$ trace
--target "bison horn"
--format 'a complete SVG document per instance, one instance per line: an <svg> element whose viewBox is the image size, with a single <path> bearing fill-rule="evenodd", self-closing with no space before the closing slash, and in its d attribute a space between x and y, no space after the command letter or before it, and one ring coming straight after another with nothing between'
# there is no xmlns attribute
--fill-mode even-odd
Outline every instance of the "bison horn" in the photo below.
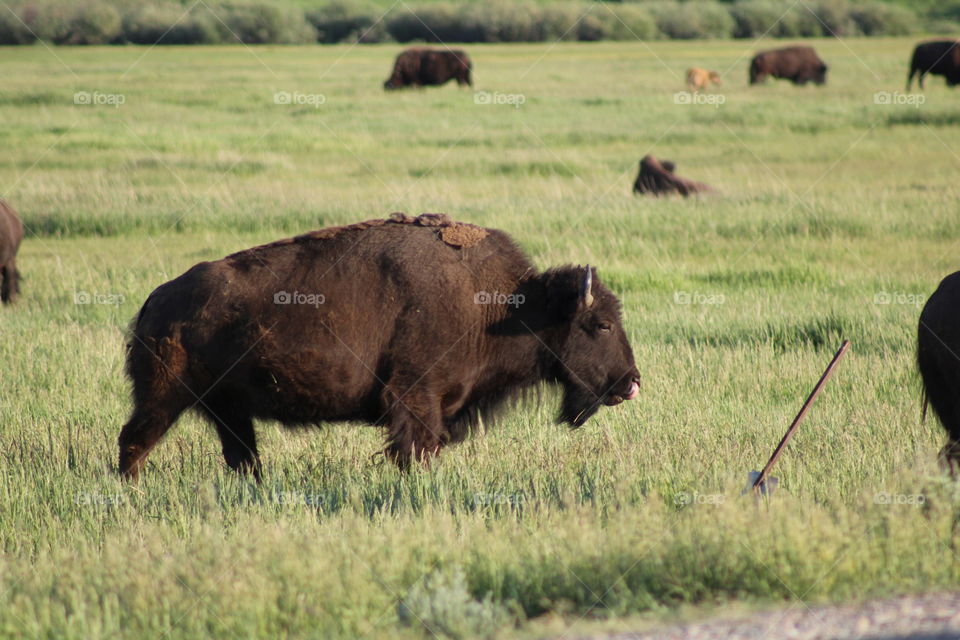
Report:
<svg viewBox="0 0 960 640"><path fill-rule="evenodd" d="M592 270L589 264L585 268L584 274L580 286L580 299L582 300L584 308L588 308L592 306L594 299L592 292Z"/></svg>

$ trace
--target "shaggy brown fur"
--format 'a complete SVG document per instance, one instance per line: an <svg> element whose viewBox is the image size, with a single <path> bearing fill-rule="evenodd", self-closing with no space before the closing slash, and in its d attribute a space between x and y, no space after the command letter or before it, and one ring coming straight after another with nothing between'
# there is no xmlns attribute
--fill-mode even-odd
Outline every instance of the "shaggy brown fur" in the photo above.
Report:
<svg viewBox="0 0 960 640"><path fill-rule="evenodd" d="M385 89L397 89L405 87L432 86L442 85L452 79L457 81L460 86L472 86L471 72L473 63L463 50L412 48L404 51L397 56L391 75L384 84Z"/></svg>
<svg viewBox="0 0 960 640"><path fill-rule="evenodd" d="M669 160L660 161L652 155L647 155L640 162L639 172L633 187L633 193L658 196L678 193L686 197L692 194L707 192L714 190L705 184L678 177L674 174L675 164Z"/></svg>
<svg viewBox="0 0 960 640"><path fill-rule="evenodd" d="M960 83L960 42L954 40L924 41L916 46L912 55L906 90L909 92L914 75L919 74L919 82L920 90L924 89L924 79L927 74L945 76L947 86L952 87Z"/></svg>
<svg viewBox="0 0 960 640"><path fill-rule="evenodd" d="M941 461L949 468L952 475L960 468L960 271L946 277L926 303L920 316L918 330L917 362L924 386L925 396L948 435L948 441L940 453Z"/></svg>
<svg viewBox="0 0 960 640"><path fill-rule="evenodd" d="M818 56L812 47L806 46L793 46L761 52L756 55L751 62L749 73L750 84L757 84L764 81L769 76L781 79L789 79L793 84L801 85L811 82L821 85L825 84L828 67Z"/></svg>
<svg viewBox="0 0 960 640"><path fill-rule="evenodd" d="M20 274L16 265L16 255L24 235L23 225L17 214L11 206L4 201L0 199L0 300L5 304L9 304L15 301L20 291L19 286Z"/></svg>
<svg viewBox="0 0 960 640"><path fill-rule="evenodd" d="M564 390L560 419L580 427L602 404L613 405L637 395L640 378L621 323L619 303L590 268L566 266L540 273L504 232L456 222L443 214L394 215L390 218L319 231L235 253L219 261L201 263L151 293L131 328L126 369L133 383L133 413L119 436L119 470L126 477L136 478L150 451L186 408L196 410L214 425L228 466L259 475L260 462L252 420L269 418L290 426L354 420L384 427L387 435L386 453L401 466L437 453L444 446L464 439L481 417L488 420L525 390L544 382L557 384Z"/></svg>

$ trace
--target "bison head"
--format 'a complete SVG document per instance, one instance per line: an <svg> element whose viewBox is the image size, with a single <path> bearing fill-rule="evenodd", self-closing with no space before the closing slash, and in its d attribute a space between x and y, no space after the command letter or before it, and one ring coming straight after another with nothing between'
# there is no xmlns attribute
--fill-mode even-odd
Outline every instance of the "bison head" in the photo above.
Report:
<svg viewBox="0 0 960 640"><path fill-rule="evenodd" d="M548 310L557 323L550 347L554 361L553 378L563 385L564 391L560 420L575 426L581 426L604 404L612 406L636 397L639 391L640 376L621 321L620 304L616 296L599 282L595 271L588 266L584 268L564 268L547 271L544 276L547 288Z"/></svg>
<svg viewBox="0 0 960 640"><path fill-rule="evenodd" d="M821 63L814 73L813 80L817 85L821 85L825 84L826 80L826 76L828 69L826 64Z"/></svg>

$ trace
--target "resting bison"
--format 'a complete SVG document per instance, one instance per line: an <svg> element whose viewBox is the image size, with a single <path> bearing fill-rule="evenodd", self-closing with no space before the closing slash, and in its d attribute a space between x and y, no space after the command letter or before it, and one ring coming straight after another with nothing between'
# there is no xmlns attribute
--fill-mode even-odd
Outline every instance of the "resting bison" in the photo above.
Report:
<svg viewBox="0 0 960 640"><path fill-rule="evenodd" d="M433 86L442 85L454 78L460 86L472 86L471 74L472 64L466 53L461 50L439 50L420 48L412 48L404 51L397 56L391 76L384 82L384 88L389 90L413 86Z"/></svg>
<svg viewBox="0 0 960 640"><path fill-rule="evenodd" d="M923 90L925 74L944 75L948 86L952 87L960 83L960 42L952 40L922 42L915 47L912 57L906 88L909 92L914 75L919 74L919 86Z"/></svg>
<svg viewBox="0 0 960 640"><path fill-rule="evenodd" d="M953 474L960 463L960 271L946 277L926 303L919 319L917 360L924 387L926 398L948 433L948 444L941 450L940 457Z"/></svg>
<svg viewBox="0 0 960 640"><path fill-rule="evenodd" d="M721 85L720 75L714 71L710 71L700 68L689 68L686 73L686 80L687 86L690 92L696 92L705 88L710 84Z"/></svg>
<svg viewBox="0 0 960 640"><path fill-rule="evenodd" d="M19 283L20 275L16 265L15 257L24 234L22 223L14 210L4 201L0 199L0 301L6 304L14 302L19 293Z"/></svg>
<svg viewBox="0 0 960 640"><path fill-rule="evenodd" d="M769 76L782 79L788 79L794 84L801 85L811 81L822 86L826 80L827 66L817 55L812 47L806 46L792 46L789 47L761 52L756 55L751 62L749 73L749 80L751 85L762 82Z"/></svg>
<svg viewBox="0 0 960 640"><path fill-rule="evenodd" d="M674 176L675 164L669 160L660 161L652 155L647 155L640 162L640 170L633 187L634 194L643 194L659 196L678 193L686 197L692 194L712 191L712 188L705 184Z"/></svg>
<svg viewBox="0 0 960 640"><path fill-rule="evenodd" d="M354 420L387 427L387 455L402 467L437 453L445 445L463 440L482 417L485 421L538 382L556 383L564 390L559 419L580 427L602 404L615 405L639 394L639 375L621 322L619 302L589 267L559 267L540 273L504 232L451 221L443 214L425 214L415 218L396 213L391 218L318 231L239 252L218 261L201 263L152 292L132 325L126 367L133 384L134 411L119 436L119 470L125 477L136 478L149 452L185 409L193 408L208 419L217 431L226 463L233 469L261 473L253 419L275 419L288 426Z"/></svg>

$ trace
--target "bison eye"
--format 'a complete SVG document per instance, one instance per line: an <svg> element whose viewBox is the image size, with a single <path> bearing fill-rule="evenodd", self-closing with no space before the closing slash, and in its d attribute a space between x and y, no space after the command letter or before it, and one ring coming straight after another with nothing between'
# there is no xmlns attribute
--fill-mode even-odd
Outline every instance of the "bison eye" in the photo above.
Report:
<svg viewBox="0 0 960 640"><path fill-rule="evenodd" d="M597 328L600 332L610 332L612 329L612 325L609 323L605 322L602 322L598 323Z"/></svg>

